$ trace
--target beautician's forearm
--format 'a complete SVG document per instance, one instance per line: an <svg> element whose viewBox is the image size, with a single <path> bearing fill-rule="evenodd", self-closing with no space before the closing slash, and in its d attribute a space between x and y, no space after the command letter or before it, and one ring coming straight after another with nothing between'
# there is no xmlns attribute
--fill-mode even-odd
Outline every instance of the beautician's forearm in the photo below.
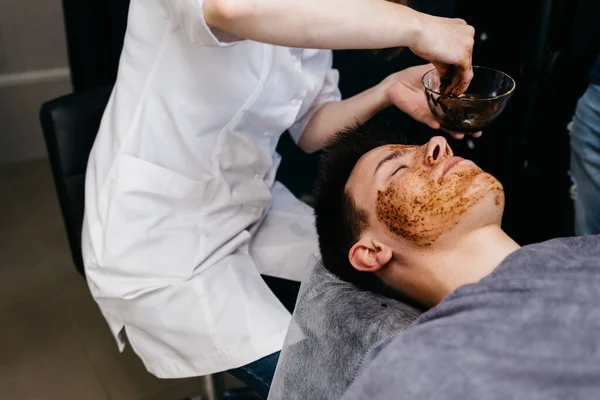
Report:
<svg viewBox="0 0 600 400"><path fill-rule="evenodd" d="M204 0L204 15L208 24L242 38L281 46L307 48L338 49L365 49L404 46L411 47L418 39L423 28L420 18L421 14L409 8L383 0Z"/></svg>
<svg viewBox="0 0 600 400"><path fill-rule="evenodd" d="M379 112L392 104L387 95L388 89L384 82L346 100L327 103L320 107L312 117L298 143L298 145L304 152L311 153L318 150L324 146L332 136L341 130L367 121Z"/></svg>

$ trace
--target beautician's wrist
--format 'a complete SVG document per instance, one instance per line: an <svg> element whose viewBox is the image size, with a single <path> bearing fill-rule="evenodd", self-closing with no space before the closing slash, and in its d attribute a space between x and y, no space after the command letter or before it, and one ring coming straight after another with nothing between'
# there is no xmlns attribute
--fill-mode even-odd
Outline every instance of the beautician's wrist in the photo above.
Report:
<svg viewBox="0 0 600 400"><path fill-rule="evenodd" d="M402 22L404 25L406 30L403 35L402 42L403 42L402 46L405 47L411 48L417 45L420 41L424 34L425 26L425 19L429 17L427 14L424 14L414 10L406 6L403 6L406 10L407 13Z"/></svg>
<svg viewBox="0 0 600 400"><path fill-rule="evenodd" d="M378 97L382 98L381 99L382 108L386 108L394 104L393 103L391 93L391 89L397 81L396 73L391 75L386 78L378 85L377 89L379 92Z"/></svg>

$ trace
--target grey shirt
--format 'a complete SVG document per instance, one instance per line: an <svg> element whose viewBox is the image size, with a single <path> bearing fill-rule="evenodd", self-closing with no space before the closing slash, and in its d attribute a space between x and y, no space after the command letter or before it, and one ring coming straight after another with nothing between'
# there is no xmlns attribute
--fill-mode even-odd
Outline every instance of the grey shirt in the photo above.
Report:
<svg viewBox="0 0 600 400"><path fill-rule="evenodd" d="M478 283L459 288L436 307L423 315L403 334L373 350L365 367L344 396L345 400L368 399L460 399L487 400L528 399L600 399L600 236L555 240L522 248L505 259L493 273Z"/></svg>

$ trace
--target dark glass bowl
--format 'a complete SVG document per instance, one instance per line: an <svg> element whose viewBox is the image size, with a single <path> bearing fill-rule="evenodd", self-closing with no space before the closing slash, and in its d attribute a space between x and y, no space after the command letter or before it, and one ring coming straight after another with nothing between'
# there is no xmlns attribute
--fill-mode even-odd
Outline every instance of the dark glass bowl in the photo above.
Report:
<svg viewBox="0 0 600 400"><path fill-rule="evenodd" d="M501 114L513 94L516 85L514 80L508 75L495 69L473 66L474 76L467 90L463 95L458 96L445 95L440 93L440 81L438 71L434 69L428 72L423 76L422 81L430 110L438 120L443 128L450 131L465 133L474 133L481 130Z"/></svg>

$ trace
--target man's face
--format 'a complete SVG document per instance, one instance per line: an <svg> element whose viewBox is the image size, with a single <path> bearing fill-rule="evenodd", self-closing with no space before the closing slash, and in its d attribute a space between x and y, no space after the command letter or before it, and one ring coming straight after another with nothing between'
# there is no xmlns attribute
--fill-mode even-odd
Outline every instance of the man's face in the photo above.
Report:
<svg viewBox="0 0 600 400"><path fill-rule="evenodd" d="M364 155L356 165L348 181L346 188L358 207L368 211L370 228L397 241L407 242L422 247L430 247L443 236L447 237L455 233L468 231L489 223L500 223L504 202L503 186L492 176L484 172L471 161L454 156L446 140L436 136L423 146L388 145L377 148Z"/></svg>

